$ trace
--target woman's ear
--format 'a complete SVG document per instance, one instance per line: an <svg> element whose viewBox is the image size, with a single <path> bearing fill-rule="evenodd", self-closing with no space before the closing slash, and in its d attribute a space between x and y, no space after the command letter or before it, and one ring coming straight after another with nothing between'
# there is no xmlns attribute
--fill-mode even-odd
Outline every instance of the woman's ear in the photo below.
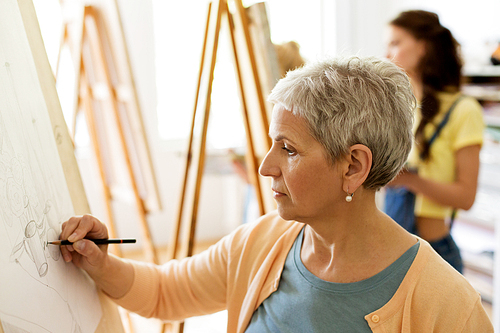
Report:
<svg viewBox="0 0 500 333"><path fill-rule="evenodd" d="M372 153L370 149L366 146L361 144L355 144L349 148L349 152L346 157L347 167L344 176L343 190L347 193L351 193L355 192L358 187L362 185L367 178L371 169L372 163Z"/></svg>

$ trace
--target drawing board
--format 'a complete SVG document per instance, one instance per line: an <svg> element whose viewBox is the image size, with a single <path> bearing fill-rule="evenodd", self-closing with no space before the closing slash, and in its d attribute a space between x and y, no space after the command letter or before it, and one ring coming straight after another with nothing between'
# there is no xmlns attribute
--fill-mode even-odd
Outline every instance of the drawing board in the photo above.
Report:
<svg viewBox="0 0 500 333"><path fill-rule="evenodd" d="M2 0L0 4L0 268L0 332L12 333L25 332L124 332L117 309L102 293L98 293L94 284L87 275L74 266L63 261L58 246L47 246L46 241L57 239L63 222L73 215L89 212L72 145L60 107L53 76L47 59L33 5L30 0Z"/></svg>

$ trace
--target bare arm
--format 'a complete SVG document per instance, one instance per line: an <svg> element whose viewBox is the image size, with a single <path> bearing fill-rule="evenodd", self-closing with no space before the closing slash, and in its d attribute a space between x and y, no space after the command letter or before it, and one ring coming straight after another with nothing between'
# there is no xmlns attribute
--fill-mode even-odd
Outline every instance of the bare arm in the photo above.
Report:
<svg viewBox="0 0 500 333"><path fill-rule="evenodd" d="M420 177L416 174L411 173L403 170L390 185L402 185L406 187L411 191L415 193L421 194L438 203L443 205L466 210L470 209L474 202L477 189L477 185L479 170L479 159L480 145L474 145L459 149L456 153L456 180L452 183L442 183Z"/></svg>
<svg viewBox="0 0 500 333"><path fill-rule="evenodd" d="M107 245L98 245L84 238L92 239L97 238L108 239L108 233L105 225L93 216L85 215L84 216L74 217L63 223L60 239L64 240L67 239L75 244L68 246L61 246L61 252L65 261L68 262L72 261L76 266L81 268L86 271L100 289L113 298L119 298L125 295L127 291L131 288L134 278L134 271L132 265L116 257L107 253Z"/></svg>

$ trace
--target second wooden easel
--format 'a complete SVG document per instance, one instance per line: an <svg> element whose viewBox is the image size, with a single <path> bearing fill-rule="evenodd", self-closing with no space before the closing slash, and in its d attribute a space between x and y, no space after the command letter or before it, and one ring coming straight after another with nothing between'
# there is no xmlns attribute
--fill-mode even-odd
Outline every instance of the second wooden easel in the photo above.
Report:
<svg viewBox="0 0 500 333"><path fill-rule="evenodd" d="M94 150L101 182L108 225L110 230L111 237L116 237L115 219L112 208L113 197L110 182L112 176L112 167L109 158L110 151L115 149L110 147L106 140L106 118L113 124L114 143L123 161L124 172L129 184L137 210L144 241L143 240L144 251L148 261L158 263L156 251L153 245L146 217L147 213L145 199L141 196L136 173L132 165L132 161L130 144L131 138L127 140L124 125L132 126L124 120L124 111L119 104L126 104L122 99L123 92L117 90L127 90L129 95L135 93L135 87L118 87L113 81L112 70L120 70L120 65L113 63L113 58L109 53L104 26L100 19L99 11L92 6L83 6L81 15L70 22L78 27L71 33L69 29L69 22L64 23L61 47L69 44L75 68L76 97L73 130L75 136L77 115L80 110L84 112L87 126ZM114 247L113 252L121 256L119 248ZM128 100L133 100L128 96Z"/></svg>
<svg viewBox="0 0 500 333"><path fill-rule="evenodd" d="M259 73L246 10L243 6L241 0L230 1L235 12L230 12L227 0L218 0L210 3L208 12L193 113L183 180L177 217L169 247L169 258L184 258L192 255L193 251L199 201L206 151L206 142L211 102L212 87L221 25L226 20L234 58L234 62L239 90L247 143L246 162L248 175L251 183L255 189L260 214L264 214L274 207L274 202L267 201L262 188L262 182L258 173L259 161L256 151L267 152L270 147L270 140L267 134L269 125L268 118L268 112ZM163 331L172 332L183 332L183 323L170 323L165 325ZM249 114L253 111L258 121L253 123ZM196 120L201 120L198 133L195 134ZM250 111L251 101L254 108ZM183 237L180 241L181 228Z"/></svg>

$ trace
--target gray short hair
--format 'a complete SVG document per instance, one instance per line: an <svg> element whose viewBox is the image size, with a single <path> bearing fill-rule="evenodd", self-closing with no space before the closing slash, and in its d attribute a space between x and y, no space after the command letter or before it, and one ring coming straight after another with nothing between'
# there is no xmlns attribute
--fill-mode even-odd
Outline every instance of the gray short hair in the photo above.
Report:
<svg viewBox="0 0 500 333"><path fill-rule="evenodd" d="M371 150L373 157L371 170L363 186L368 189L379 189L394 178L406 161L412 145L413 136L412 129L416 101L408 78L397 66L387 60L373 57L337 57L310 63L299 69L288 72L286 76L277 83L269 97L270 102L282 105L294 114L304 118L309 125L312 136L324 146L330 160L334 163L347 154L350 147L355 144L363 144Z"/></svg>

